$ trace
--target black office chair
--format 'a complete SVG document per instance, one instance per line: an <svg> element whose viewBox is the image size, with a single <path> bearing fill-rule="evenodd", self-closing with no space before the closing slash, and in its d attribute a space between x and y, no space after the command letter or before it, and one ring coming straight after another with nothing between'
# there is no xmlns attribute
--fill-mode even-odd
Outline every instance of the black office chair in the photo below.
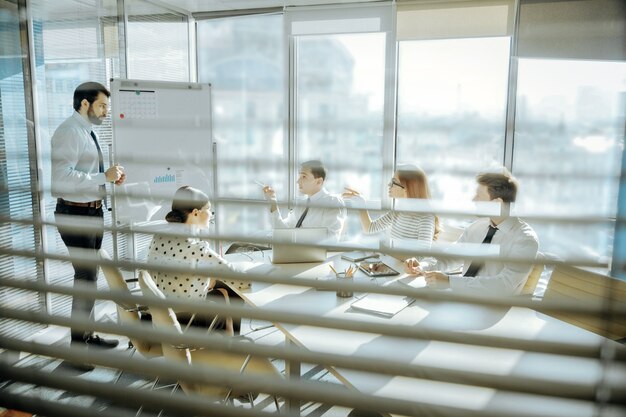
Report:
<svg viewBox="0 0 626 417"><path fill-rule="evenodd" d="M247 252L262 251L271 249L269 246L265 246L257 244L250 243L244 242L233 242L230 246L226 251L225 254L238 253Z"/></svg>
<svg viewBox="0 0 626 417"><path fill-rule="evenodd" d="M353 409L348 415L348 417L383 417L383 414L380 413L375 411L358 409Z"/></svg>
<svg viewBox="0 0 626 417"><path fill-rule="evenodd" d="M250 252L270 250L272 247L246 242L233 242L226 251L225 254L240 253L248 253ZM216 284L216 288L223 288L227 289L228 293L231 298L231 302L236 302L236 300L242 298L226 285L218 281ZM250 325L251 332L253 332L270 328L274 326L273 324L268 324L257 327L252 326L252 319ZM233 326L236 334L240 334L241 318L238 319L234 319Z"/></svg>

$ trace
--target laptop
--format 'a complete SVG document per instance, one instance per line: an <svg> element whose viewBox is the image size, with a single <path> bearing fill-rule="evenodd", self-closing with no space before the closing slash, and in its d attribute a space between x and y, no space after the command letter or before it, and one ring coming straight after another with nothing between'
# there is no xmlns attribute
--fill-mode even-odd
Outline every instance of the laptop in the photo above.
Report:
<svg viewBox="0 0 626 417"><path fill-rule="evenodd" d="M272 263L278 264L285 263L301 263L324 262L327 257L326 248L322 246L315 246L301 245L304 243L309 243L317 245L323 244L328 238L328 232L327 228L281 228L273 230L273 238Z"/></svg>

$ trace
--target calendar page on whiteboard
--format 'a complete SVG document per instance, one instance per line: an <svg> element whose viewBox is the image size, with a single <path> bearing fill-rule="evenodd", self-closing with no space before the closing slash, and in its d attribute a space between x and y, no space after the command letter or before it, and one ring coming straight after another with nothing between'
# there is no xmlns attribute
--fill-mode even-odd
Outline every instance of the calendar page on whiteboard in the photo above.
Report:
<svg viewBox="0 0 626 417"><path fill-rule="evenodd" d="M115 187L116 193L114 208L118 224L132 224L148 221L162 220L170 209L173 195L180 186L189 185L200 189L209 195L213 196L214 174L212 155L211 111L211 93L209 84L137 80L113 79L111 83L111 115L113 127L113 144L114 162L123 166L126 173L125 185Z"/></svg>
<svg viewBox="0 0 626 417"><path fill-rule="evenodd" d="M157 96L157 91L151 90L120 90L118 103L119 109L119 117L123 119L139 119L154 120L158 119Z"/></svg>

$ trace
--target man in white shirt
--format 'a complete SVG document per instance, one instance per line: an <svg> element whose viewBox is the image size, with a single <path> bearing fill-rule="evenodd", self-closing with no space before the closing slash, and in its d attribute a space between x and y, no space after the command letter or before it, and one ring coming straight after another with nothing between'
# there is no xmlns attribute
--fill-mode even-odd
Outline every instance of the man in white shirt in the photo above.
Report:
<svg viewBox="0 0 626 417"><path fill-rule="evenodd" d="M326 176L326 169L320 161L313 160L302 163L297 184L301 193L308 196L306 204L298 204L286 217L282 216L276 202L276 192L269 186L265 186L263 190L266 198L271 201L270 209L272 216L274 228L302 228L323 227L328 229L329 235L339 240L346 218L345 206L341 197L329 194L324 187L324 183Z"/></svg>
<svg viewBox="0 0 626 417"><path fill-rule="evenodd" d="M122 184L126 178L122 166L112 166L105 171L102 152L92 125L101 125L107 115L110 93L103 85L95 82L87 82L78 86L74 92L73 101L74 113L57 128L52 138L51 147L52 195L57 198L55 217L60 234L71 256L77 260L73 265L75 271L74 284L96 289L96 285L98 270L96 265L81 264L78 260L86 254L94 256L101 247L103 232L103 215L102 204L106 194L105 183ZM110 348L117 346L118 340L107 340L88 332L71 329L71 343ZM93 315L94 300L74 298L72 305L72 318L85 319ZM94 368L90 365L82 364L86 371Z"/></svg>
<svg viewBox="0 0 626 417"><path fill-rule="evenodd" d="M405 261L405 270L411 274L424 275L427 285L436 288L450 288L454 290L462 290L501 295L515 295L520 293L532 268L532 262L507 262L506 259L515 258L530 260L535 259L538 249L537 235L529 225L517 217L496 216L477 220L467 228L457 242L462 243L478 243L499 245L499 256L506 260L491 260L483 262L468 260L463 261L462 275L448 275L440 271L450 270L451 262L440 260L433 265L421 265L414 257ZM504 203L511 203L515 201L518 187L517 180L505 169L503 173L484 173L477 176L477 190L473 201L488 201Z"/></svg>

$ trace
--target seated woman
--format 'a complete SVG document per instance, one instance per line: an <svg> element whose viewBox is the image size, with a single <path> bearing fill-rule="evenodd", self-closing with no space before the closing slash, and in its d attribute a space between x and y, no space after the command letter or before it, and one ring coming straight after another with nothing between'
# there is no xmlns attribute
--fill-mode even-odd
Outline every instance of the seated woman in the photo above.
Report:
<svg viewBox="0 0 626 417"><path fill-rule="evenodd" d="M384 231L389 239L417 240L425 243L424 248L429 248L432 242L437 236L439 232L439 223L436 215L428 213L418 213L390 211L373 221L366 209L360 209L359 214L363 230L367 235ZM425 199L430 199L430 192L426 175L423 170L414 165L399 165L388 186L389 197L396 199L404 198ZM346 187L346 191L341 195L347 202L352 199L361 200L364 207L364 199L360 193L353 189Z"/></svg>
<svg viewBox="0 0 626 417"><path fill-rule="evenodd" d="M210 242L194 237L200 230L207 229L212 216L211 205L208 196L201 191L189 186L183 186L176 191L172 204L172 209L166 216L166 220L170 225L168 232L180 234L184 236L159 235L155 234L149 247L148 260L149 264L173 265L190 268L201 267L210 267L217 271L233 271L232 266L208 246ZM220 288L216 288L217 281L209 277L194 274L174 273L154 270L150 272L159 288L166 296L189 299L204 299L208 296L223 300L231 301L225 285ZM229 318L219 322L217 328L226 329L228 333L239 333L240 318L234 322ZM191 325L203 327L211 324L213 317L195 316ZM181 311L176 311L180 323L186 325L191 319L192 313ZM231 285L246 286L249 284L232 281Z"/></svg>

